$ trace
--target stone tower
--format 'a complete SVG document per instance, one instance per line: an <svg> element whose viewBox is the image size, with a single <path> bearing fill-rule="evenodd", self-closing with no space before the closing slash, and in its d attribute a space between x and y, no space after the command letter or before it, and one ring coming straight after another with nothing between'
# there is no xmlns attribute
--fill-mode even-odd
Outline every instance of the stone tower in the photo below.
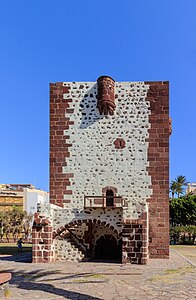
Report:
<svg viewBox="0 0 196 300"><path fill-rule="evenodd" d="M112 259L118 259L123 262L146 264L149 258L169 258L169 137L171 128L169 120L169 83L165 81L155 82L115 82L110 76L100 76L96 82L66 82L54 83L50 85L50 204L40 206L35 216L33 231L33 262L48 262L56 260L81 260L85 258Z"/></svg>

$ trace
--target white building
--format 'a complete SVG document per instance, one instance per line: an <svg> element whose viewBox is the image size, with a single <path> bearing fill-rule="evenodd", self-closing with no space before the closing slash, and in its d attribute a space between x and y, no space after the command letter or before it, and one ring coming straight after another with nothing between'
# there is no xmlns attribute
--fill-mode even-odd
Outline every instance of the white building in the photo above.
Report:
<svg viewBox="0 0 196 300"><path fill-rule="evenodd" d="M15 206L19 207L25 211L29 214L34 215L34 214L37 210L37 204L49 203L49 193L45 191L38 189L37 189L31 184L0 184L0 211L3 211L8 210L12 207Z"/></svg>
<svg viewBox="0 0 196 300"><path fill-rule="evenodd" d="M196 183L188 183L188 186L186 190L186 194L192 193L192 194L196 195Z"/></svg>
<svg viewBox="0 0 196 300"><path fill-rule="evenodd" d="M29 214L34 215L34 214L37 210L37 204L49 203L49 193L45 191L34 188L24 188L23 193L24 191L24 195L23 208Z"/></svg>

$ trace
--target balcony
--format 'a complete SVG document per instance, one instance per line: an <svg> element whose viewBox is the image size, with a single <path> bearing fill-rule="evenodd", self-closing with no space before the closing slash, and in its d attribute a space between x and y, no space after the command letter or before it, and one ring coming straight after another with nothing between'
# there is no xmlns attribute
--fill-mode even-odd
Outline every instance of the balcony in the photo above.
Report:
<svg viewBox="0 0 196 300"><path fill-rule="evenodd" d="M125 202L122 196L84 196L84 208L121 208L125 206Z"/></svg>

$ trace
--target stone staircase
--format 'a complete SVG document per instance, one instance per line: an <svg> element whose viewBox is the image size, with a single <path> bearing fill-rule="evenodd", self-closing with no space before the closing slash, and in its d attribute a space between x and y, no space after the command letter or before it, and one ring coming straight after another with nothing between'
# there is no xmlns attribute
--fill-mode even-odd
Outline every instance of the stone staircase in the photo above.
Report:
<svg viewBox="0 0 196 300"><path fill-rule="evenodd" d="M66 232L65 234L60 236L56 238L55 243L55 255L56 261L82 261L85 257L86 253L84 245L81 244L79 240L70 234L70 232Z"/></svg>

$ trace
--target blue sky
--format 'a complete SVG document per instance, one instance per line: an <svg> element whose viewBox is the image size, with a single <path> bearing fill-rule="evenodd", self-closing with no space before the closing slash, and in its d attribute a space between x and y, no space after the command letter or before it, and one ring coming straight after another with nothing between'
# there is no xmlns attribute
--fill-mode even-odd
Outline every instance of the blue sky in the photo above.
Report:
<svg viewBox="0 0 196 300"><path fill-rule="evenodd" d="M170 141L170 178L174 179L178 175L185 175L188 181L196 183L196 157L195 153L196 143L195 133L196 117L196 92L195 83L196 63L196 41L195 37L196 27L196 0L138 0L77 0L73 1L63 0L2 0L0 6L0 121L1 144L0 151L0 183L31 183L42 189L49 190L49 82L64 81L96 81L97 77L104 74L110 75L117 81L170 80L170 115L173 121L173 131Z"/></svg>

